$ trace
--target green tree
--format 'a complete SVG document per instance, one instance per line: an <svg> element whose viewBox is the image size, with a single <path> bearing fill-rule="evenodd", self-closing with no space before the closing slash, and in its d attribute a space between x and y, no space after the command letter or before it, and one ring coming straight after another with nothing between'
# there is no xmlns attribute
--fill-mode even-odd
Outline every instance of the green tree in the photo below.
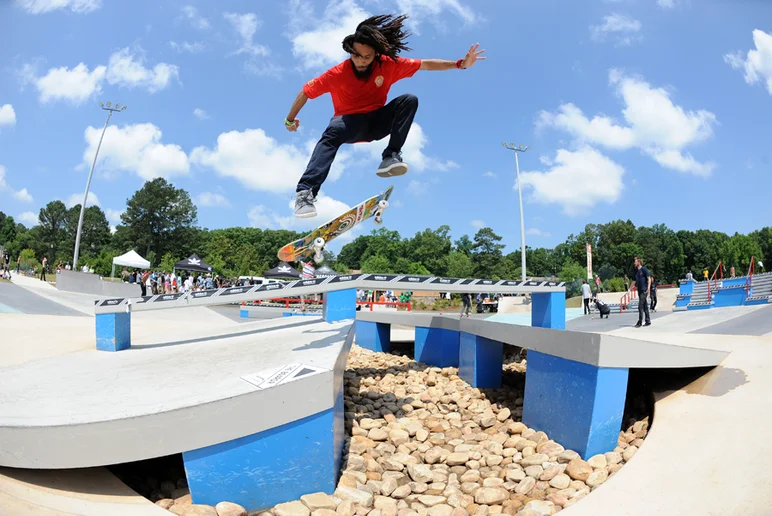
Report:
<svg viewBox="0 0 772 516"><path fill-rule="evenodd" d="M474 245L472 257L475 267L475 271L479 278L490 279L500 279L502 256L502 251L505 246L498 243L503 239L490 228L486 227L479 230L474 237Z"/></svg>
<svg viewBox="0 0 772 516"><path fill-rule="evenodd" d="M727 271L734 265L737 275L742 275L747 274L752 256L758 257L762 255L762 250L757 240L750 236L737 233L724 242L720 249L720 257Z"/></svg>
<svg viewBox="0 0 772 516"><path fill-rule="evenodd" d="M465 234L455 241L454 246L456 251L460 252L469 256L472 254L475 245L473 241Z"/></svg>
<svg viewBox="0 0 772 516"><path fill-rule="evenodd" d="M379 255L372 255L365 260L361 265L361 271L364 273L380 273L385 274L394 272L392 268L392 262L386 257Z"/></svg>
<svg viewBox="0 0 772 516"><path fill-rule="evenodd" d="M407 255L410 260L421 264L432 274L439 276L443 276L447 274L446 263L445 257L450 253L452 245L450 235L450 226L443 225L434 231L428 228L421 232L415 234L415 236L407 242Z"/></svg>
<svg viewBox="0 0 772 516"><path fill-rule="evenodd" d="M67 231L67 209L63 202L59 200L55 200L48 203L45 208L41 208L38 218L40 228L39 233L41 240L41 246L37 249L47 256L49 265L55 266L61 249L68 250L74 247L68 246ZM68 256L61 259L67 260Z"/></svg>
<svg viewBox="0 0 772 516"><path fill-rule="evenodd" d="M566 260L559 274L559 280L566 283L566 292L567 296L571 297L576 295L580 292L582 279L586 279L586 267L574 261Z"/></svg>
<svg viewBox="0 0 772 516"><path fill-rule="evenodd" d="M474 264L468 254L458 251L451 251L445 258L445 269L448 277L457 278L469 278L473 276L474 272Z"/></svg>
<svg viewBox="0 0 772 516"><path fill-rule="evenodd" d="M0 225L0 245L6 246L13 243L17 236L17 226L12 216L4 216L3 221Z"/></svg>
<svg viewBox="0 0 772 516"><path fill-rule="evenodd" d="M116 228L116 238L126 247L136 247L138 251L148 255L151 250L159 257L171 251L190 250L191 238L196 235L191 230L197 221L197 210L187 191L175 187L161 177L148 182L128 200L126 209L121 216L122 224Z"/></svg>
<svg viewBox="0 0 772 516"><path fill-rule="evenodd" d="M84 212L80 244L79 261L82 265L82 259L88 260L95 259L105 247L111 243L112 236L110 230L109 224L103 211L97 206L88 206ZM77 227L80 214L81 205L78 204L66 211L65 239L66 253L74 256L74 249L77 232Z"/></svg>

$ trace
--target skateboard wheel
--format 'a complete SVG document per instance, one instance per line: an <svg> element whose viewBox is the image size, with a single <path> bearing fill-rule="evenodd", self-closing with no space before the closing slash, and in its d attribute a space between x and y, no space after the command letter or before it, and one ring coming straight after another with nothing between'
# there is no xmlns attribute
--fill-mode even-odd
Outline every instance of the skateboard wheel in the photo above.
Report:
<svg viewBox="0 0 772 516"><path fill-rule="evenodd" d="M374 216L374 220L375 224L380 225L382 222L383 221L381 216L380 215L375 217Z"/></svg>
<svg viewBox="0 0 772 516"><path fill-rule="evenodd" d="M384 200L380 200L378 204L379 208L380 208L383 210L387 209L389 205L388 201Z"/></svg>
<svg viewBox="0 0 772 516"><path fill-rule="evenodd" d="M325 240L323 238L319 237L314 240L314 247L318 249L322 249L323 248L325 244Z"/></svg>
<svg viewBox="0 0 772 516"><path fill-rule="evenodd" d="M315 263L320 263L323 259L323 255L317 254L315 254L313 258Z"/></svg>

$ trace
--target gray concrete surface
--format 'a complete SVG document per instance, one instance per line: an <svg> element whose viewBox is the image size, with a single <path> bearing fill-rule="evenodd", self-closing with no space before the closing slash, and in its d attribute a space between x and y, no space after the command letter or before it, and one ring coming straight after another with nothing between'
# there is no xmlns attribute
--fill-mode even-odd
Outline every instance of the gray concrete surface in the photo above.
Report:
<svg viewBox="0 0 772 516"><path fill-rule="evenodd" d="M90 467L167 455L235 439L305 417L333 407L333 385L343 380L332 370L342 352L345 356L354 332L349 336L350 321L331 324L305 317L276 319L232 326L230 331L174 328L163 330L156 324L153 334L134 341L131 349L118 353L84 350L29 361L0 371L0 466L40 469ZM266 389L257 388L242 377L291 363L300 363L319 369L317 373ZM180 431L182 425L197 431Z"/></svg>
<svg viewBox="0 0 772 516"><path fill-rule="evenodd" d="M39 295L29 290L12 283L4 282L0 282L0 304L10 307L16 313L49 315L68 316L86 316L81 312L73 309Z"/></svg>
<svg viewBox="0 0 772 516"><path fill-rule="evenodd" d="M746 313L724 321L691 331L695 333L719 334L732 335L753 335L760 336L772 333L772 305L761 305Z"/></svg>
<svg viewBox="0 0 772 516"><path fill-rule="evenodd" d="M94 295L101 298L106 297L133 297L141 295L141 288L139 284L131 284L126 282L118 281L103 280L99 275L69 270L60 270L56 272L56 288L61 291L72 292Z"/></svg>
<svg viewBox="0 0 772 516"><path fill-rule="evenodd" d="M460 318L456 316L449 316L403 312L359 312L356 320L402 325L408 325L448 329L473 334L506 344L600 367L641 368L672 368L714 366L720 363L727 355L725 351L703 348L698 345L680 345L676 340L660 339L647 340L643 332L640 338L634 340L621 336L609 334L560 330L511 324L476 318ZM645 327L636 330L647 330L652 327Z"/></svg>

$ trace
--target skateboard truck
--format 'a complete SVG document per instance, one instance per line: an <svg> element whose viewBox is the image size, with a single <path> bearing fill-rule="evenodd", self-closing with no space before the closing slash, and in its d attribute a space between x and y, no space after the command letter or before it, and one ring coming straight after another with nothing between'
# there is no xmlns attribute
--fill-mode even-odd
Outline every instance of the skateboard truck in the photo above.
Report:
<svg viewBox="0 0 772 516"><path fill-rule="evenodd" d="M322 253L326 242L323 238L318 237L314 240L313 244L314 252L315 250L314 259L315 263L320 263L323 259L323 255Z"/></svg>
<svg viewBox="0 0 772 516"><path fill-rule="evenodd" d="M387 200L382 200L378 202L377 209L374 216L374 223L380 225L383 220L383 212L388 208L389 204Z"/></svg>

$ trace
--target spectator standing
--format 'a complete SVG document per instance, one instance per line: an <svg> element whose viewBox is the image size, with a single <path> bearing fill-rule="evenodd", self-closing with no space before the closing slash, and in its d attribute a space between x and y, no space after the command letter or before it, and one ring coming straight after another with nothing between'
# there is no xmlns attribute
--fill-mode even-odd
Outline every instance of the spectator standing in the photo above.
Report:
<svg viewBox="0 0 772 516"><path fill-rule="evenodd" d="M591 313L591 310L589 306L589 303L592 296L591 289L589 285L585 279L583 279L581 287L584 313L585 315Z"/></svg>
<svg viewBox="0 0 772 516"><path fill-rule="evenodd" d="M45 271L46 273L47 261L48 263L47 257L44 256L42 261L41 264L41 271L40 280L43 281L47 281L46 278Z"/></svg>
<svg viewBox="0 0 772 516"><path fill-rule="evenodd" d="M638 291L639 302L638 305L639 318L637 324L634 326L637 328L641 327L645 315L645 326L651 325L649 310L649 306L647 302L650 291L651 280L651 276L647 268L643 266L640 257L636 256L634 261L636 269L635 278L635 284Z"/></svg>
<svg viewBox="0 0 772 516"><path fill-rule="evenodd" d="M465 313L468 318L471 310L471 301L470 294L464 292L461 296L462 301L461 318Z"/></svg>
<svg viewBox="0 0 772 516"><path fill-rule="evenodd" d="M660 281L653 274L651 277L652 278L650 292L651 301L650 308L652 312L656 312L657 300L657 288Z"/></svg>

